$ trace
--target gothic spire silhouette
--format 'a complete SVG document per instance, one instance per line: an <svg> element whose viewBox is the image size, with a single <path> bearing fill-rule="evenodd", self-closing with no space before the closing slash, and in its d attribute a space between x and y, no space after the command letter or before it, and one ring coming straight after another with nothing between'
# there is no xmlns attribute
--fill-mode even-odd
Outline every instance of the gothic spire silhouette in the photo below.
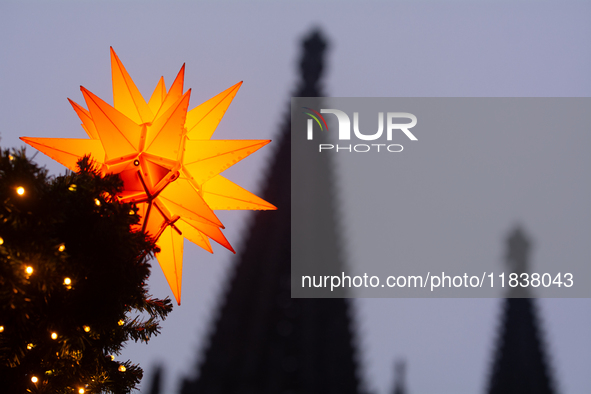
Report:
<svg viewBox="0 0 591 394"><path fill-rule="evenodd" d="M164 371L162 365L157 365L159 366L156 366L152 373L150 385L150 388L146 390L146 394L161 394L163 377Z"/></svg>
<svg viewBox="0 0 591 394"><path fill-rule="evenodd" d="M407 394L406 387L406 362L400 360L395 363L395 384L393 394Z"/></svg>
<svg viewBox="0 0 591 394"><path fill-rule="evenodd" d="M334 394L358 393L359 385L347 299L313 299L291 298L290 286L291 228L291 176L290 119L288 114L283 123L274 156L271 161L262 196L278 207L278 211L258 212L254 214L249 233L228 286L226 296L195 379L184 379L181 394L244 393L313 393ZM321 79L324 67L324 57L327 44L321 33L315 30L302 41L303 53L300 63L300 80L293 96L322 96Z"/></svg>
<svg viewBox="0 0 591 394"><path fill-rule="evenodd" d="M555 393L555 386L550 372L536 309L535 298L506 298L504 304L502 320L493 367L488 389L488 394L520 394L525 393L548 394ZM507 240L506 262L508 267L508 273L529 273L529 253L531 243L522 229L518 227L511 232ZM524 297L529 295L529 289L518 287L509 289L509 297Z"/></svg>

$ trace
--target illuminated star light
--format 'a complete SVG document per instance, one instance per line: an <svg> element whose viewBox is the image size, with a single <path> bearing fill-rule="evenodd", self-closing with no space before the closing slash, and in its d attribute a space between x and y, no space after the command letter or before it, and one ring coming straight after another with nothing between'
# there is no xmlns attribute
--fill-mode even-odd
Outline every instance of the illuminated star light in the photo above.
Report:
<svg viewBox="0 0 591 394"><path fill-rule="evenodd" d="M83 87L80 88L89 110L69 100L82 122L82 126L91 139L39 138L20 137L23 141L74 171L78 171L77 162L89 153L100 167L102 174L118 173L125 184L118 198L122 202L136 204L141 220L136 227L155 238L160 251L156 256L179 305L181 298L183 241L184 237L213 254L209 238L235 252L221 231L224 227L213 210L272 210L277 208L225 178L220 173L270 142L269 140L211 140L212 135L243 82L238 83L188 112L191 89L183 94L184 64L167 92L163 76L159 81L150 99L147 103L111 47L111 60L114 106L107 103Z"/></svg>

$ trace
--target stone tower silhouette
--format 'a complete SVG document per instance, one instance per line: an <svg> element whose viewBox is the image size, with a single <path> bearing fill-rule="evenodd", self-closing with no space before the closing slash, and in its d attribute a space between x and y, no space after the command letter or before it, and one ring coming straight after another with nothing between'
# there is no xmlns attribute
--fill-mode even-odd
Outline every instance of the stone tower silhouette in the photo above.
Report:
<svg viewBox="0 0 591 394"><path fill-rule="evenodd" d="M400 360L395 363L395 384L393 394L407 394L406 385L406 364L404 360Z"/></svg>
<svg viewBox="0 0 591 394"><path fill-rule="evenodd" d="M488 389L489 394L519 394L524 393L551 394L556 392L553 380L551 376L540 330L535 301L533 298L507 298L504 302L504 306L500 332L491 376ZM528 272L530 242L521 228L515 228L508 237L506 259L509 271L519 273ZM528 296L528 288L514 287L509 290L509 297L523 297Z"/></svg>
<svg viewBox="0 0 591 394"><path fill-rule="evenodd" d="M291 229L290 225L291 183L290 118L288 113L282 126L275 154L271 161L262 196L277 206L277 211L255 212L249 233L231 279L208 345L195 379L184 379L181 394L246 393L307 393L359 393L359 379L347 298L317 299L291 298L290 283ZM324 58L327 42L316 29L302 41L303 53L299 66L301 79L295 92L294 97L322 97L321 77L324 67Z"/></svg>

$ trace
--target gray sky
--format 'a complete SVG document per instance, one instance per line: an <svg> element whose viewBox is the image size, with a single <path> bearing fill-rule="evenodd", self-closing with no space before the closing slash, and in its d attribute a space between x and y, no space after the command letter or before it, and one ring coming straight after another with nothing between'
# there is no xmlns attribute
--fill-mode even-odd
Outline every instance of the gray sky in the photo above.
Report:
<svg viewBox="0 0 591 394"><path fill-rule="evenodd" d="M0 58L0 131L2 148L21 146L18 136L85 138L85 134L66 97L83 104L79 84L111 103L109 46L113 46L142 93L148 97L161 74L169 86L182 64L186 63L185 88L192 88L191 108L241 80L245 82L213 138L272 139L287 108L289 96L294 87L299 38L312 26L321 26L331 41L326 89L330 96L591 96L591 6L582 2L417 1L413 2L254 2L244 5L226 1L221 4L178 2L55 2L51 5L31 1L0 3L0 34L3 49ZM391 389L394 358L405 357L408 363L408 383L411 393L480 393L486 385L500 311L499 300L460 299L448 300L363 299L355 302L364 379L375 392L384 393ZM142 364L148 375L154 362L166 363L167 387L174 388L180 376L192 371L212 319L232 255L223 248L214 246L214 256L190 244L185 249L183 305L175 308L159 336L148 345L131 344L122 356ZM589 207L582 204L581 195L569 189L548 197L580 207L581 216L563 215L560 209L545 216L522 200L509 207L502 217L481 218L491 224L473 238L492 259L502 259L504 233L517 221L522 222L537 244L533 259L588 258L584 246L591 234L582 219L589 218ZM591 304L590 300L543 300L539 303L548 347L562 393L591 392ZM257 191L266 159L273 152L273 142L224 174L249 190ZM220 212L227 237L238 250L248 212ZM152 294L161 297L171 294L159 268L155 265L150 282ZM581 185L578 190L589 196L588 166L564 178L575 177ZM56 175L64 170L40 153L36 158ZM568 145L551 157L558 164L569 156ZM348 239L354 238L356 225L345 215ZM557 225L569 243L556 242ZM347 251L353 257L357 253L352 242ZM343 207L353 202L343 193Z"/></svg>

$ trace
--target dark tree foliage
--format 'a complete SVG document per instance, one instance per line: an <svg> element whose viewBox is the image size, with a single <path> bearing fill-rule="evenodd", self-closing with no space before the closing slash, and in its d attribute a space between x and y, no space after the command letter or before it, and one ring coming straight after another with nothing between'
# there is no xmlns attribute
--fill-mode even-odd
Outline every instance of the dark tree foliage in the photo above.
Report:
<svg viewBox="0 0 591 394"><path fill-rule="evenodd" d="M154 299L148 294L146 284L151 267L148 261L156 251L154 241L141 232L133 231L132 225L138 223L139 217L131 205L119 203L116 197L123 184L117 175L101 176L87 157L79 162L80 172L54 178L26 157L24 151L6 151L1 152L0 168L0 391L8 393L129 393L142 379L143 370L129 361L119 361L116 357L128 339L146 342L161 331L159 324L172 309L170 299Z"/></svg>

